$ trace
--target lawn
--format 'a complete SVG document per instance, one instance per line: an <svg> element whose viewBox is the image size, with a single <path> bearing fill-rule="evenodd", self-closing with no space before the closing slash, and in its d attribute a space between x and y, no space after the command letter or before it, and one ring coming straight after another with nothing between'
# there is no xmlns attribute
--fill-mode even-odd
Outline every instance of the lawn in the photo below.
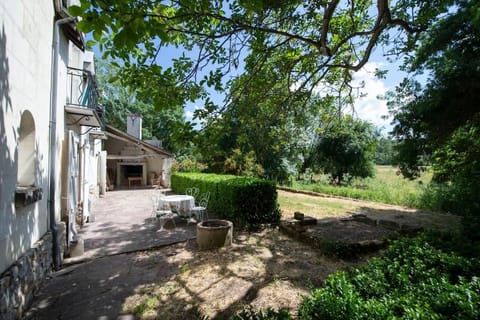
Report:
<svg viewBox="0 0 480 320"><path fill-rule="evenodd" d="M370 201L350 199L321 195L316 196L279 190L278 191L278 200L280 209L282 213L282 219L292 218L295 211L299 211L309 216L319 219L328 219L348 216L352 214L361 212L366 213L371 217L375 219L390 220L397 221L400 219L404 223L421 226L425 229L432 229L442 231L458 232L459 224L459 217L451 214L426 211L395 205L381 203Z"/></svg>
<svg viewBox="0 0 480 320"><path fill-rule="evenodd" d="M430 172L425 172L419 179L413 180L404 179L398 172L398 168L390 166L375 166L375 175L373 178L361 179L355 179L350 186L333 186L328 183L328 177L325 175L315 176L313 183L307 183L303 181L295 181L288 187L298 190L302 190L346 197L350 198L367 200L384 203L413 207L422 207L421 198L426 186L430 181L432 176Z"/></svg>
<svg viewBox="0 0 480 320"><path fill-rule="evenodd" d="M345 216L354 212L360 209L361 203L353 201L344 200L340 201L332 197L314 197L297 193L287 192L279 190L278 193L278 200L282 215L283 218L292 216L296 210L317 218L334 217Z"/></svg>

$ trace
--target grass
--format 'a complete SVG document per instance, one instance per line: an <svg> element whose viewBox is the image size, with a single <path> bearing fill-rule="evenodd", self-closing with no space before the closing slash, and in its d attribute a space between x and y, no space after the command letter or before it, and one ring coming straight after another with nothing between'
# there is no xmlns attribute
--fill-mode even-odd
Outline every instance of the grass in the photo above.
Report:
<svg viewBox="0 0 480 320"><path fill-rule="evenodd" d="M359 209L360 205L350 201L333 201L329 198L313 197L305 196L300 194L284 192L279 191L278 200L283 216L292 216L295 211L305 212L312 216L319 218L326 217L344 216L356 211Z"/></svg>
<svg viewBox="0 0 480 320"><path fill-rule="evenodd" d="M375 175L373 178L361 179L355 179L350 186L333 186L328 183L328 176L319 176L315 177L315 183L306 183L297 181L293 182L291 188L296 189L346 197L356 199L360 199L390 204L400 205L419 208L423 208L421 198L426 186L430 181L432 176L430 172L424 173L419 179L413 180L404 179L400 174L397 174L398 169L391 166L376 166L375 171Z"/></svg>
<svg viewBox="0 0 480 320"><path fill-rule="evenodd" d="M450 232L458 232L459 226L459 217L451 214L426 211L387 204L361 200L307 195L300 193L296 193L279 190L278 195L279 206L282 213L282 218L285 219L293 217L295 211L299 211L309 216L319 219L328 219L338 217L344 217L356 212L368 213L369 217L375 220L389 220L399 222L403 224L420 226L427 229Z"/></svg>
<svg viewBox="0 0 480 320"><path fill-rule="evenodd" d="M292 239L277 229L266 229L256 233L234 232L235 241L231 247L210 251L198 251L193 241L167 247L156 251L138 253L136 260L139 265L149 267L144 272L153 272L159 280L136 287L133 294L124 300L122 313L135 314L137 319L145 320L156 319L200 319L207 316L211 319L227 318L249 306L258 309L272 308L276 310L286 307L295 316L298 306L311 289L323 286L328 276L336 271L347 270L362 264L365 260L355 262L331 258L318 249ZM328 197L311 196L299 193L292 193L279 190L278 199L282 213L287 217L295 211L301 211L310 216L325 218L344 216L360 210L375 216L399 218L406 223L411 221L421 226L454 225L454 221L446 220L453 217L437 214L429 214L410 209L396 207L378 203ZM390 180L397 178L389 167L378 171L376 179ZM353 234L355 229L347 232Z"/></svg>

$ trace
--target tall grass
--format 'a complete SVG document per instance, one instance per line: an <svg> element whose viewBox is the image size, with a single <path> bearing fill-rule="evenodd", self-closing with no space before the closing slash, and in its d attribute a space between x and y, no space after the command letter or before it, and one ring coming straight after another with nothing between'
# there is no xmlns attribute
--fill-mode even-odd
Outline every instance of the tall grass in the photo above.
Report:
<svg viewBox="0 0 480 320"><path fill-rule="evenodd" d="M397 174L398 169L390 166L376 166L375 171L375 175L373 178L361 179L355 179L350 186L333 186L328 183L328 177L323 175L314 177L315 182L311 183L306 183L302 181L293 181L290 187L294 189L309 191L351 198L405 206L419 208L425 208L422 198L424 192L433 175L429 172L424 173L419 179L413 180L404 179L400 174Z"/></svg>

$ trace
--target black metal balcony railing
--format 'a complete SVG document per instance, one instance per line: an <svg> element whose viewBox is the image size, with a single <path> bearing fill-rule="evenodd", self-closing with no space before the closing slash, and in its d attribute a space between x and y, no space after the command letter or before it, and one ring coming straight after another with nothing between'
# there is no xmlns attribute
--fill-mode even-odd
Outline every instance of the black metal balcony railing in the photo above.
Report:
<svg viewBox="0 0 480 320"><path fill-rule="evenodd" d="M105 126L105 114L103 108L103 106L98 103L99 93L97 86L96 81L91 72L87 70L68 67L67 70L67 104L79 107L87 108L94 111L97 115L101 122L102 131Z"/></svg>

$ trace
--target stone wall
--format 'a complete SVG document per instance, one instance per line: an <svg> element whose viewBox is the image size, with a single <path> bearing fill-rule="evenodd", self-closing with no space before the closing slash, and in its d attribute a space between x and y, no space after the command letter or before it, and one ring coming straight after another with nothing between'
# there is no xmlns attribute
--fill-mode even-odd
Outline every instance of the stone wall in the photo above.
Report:
<svg viewBox="0 0 480 320"><path fill-rule="evenodd" d="M0 276L0 319L10 320L11 319L20 319L32 301L34 295L40 287L42 282L52 269L52 235L49 231L25 253L4 272Z"/></svg>

